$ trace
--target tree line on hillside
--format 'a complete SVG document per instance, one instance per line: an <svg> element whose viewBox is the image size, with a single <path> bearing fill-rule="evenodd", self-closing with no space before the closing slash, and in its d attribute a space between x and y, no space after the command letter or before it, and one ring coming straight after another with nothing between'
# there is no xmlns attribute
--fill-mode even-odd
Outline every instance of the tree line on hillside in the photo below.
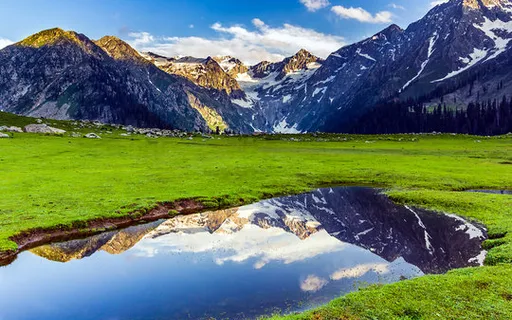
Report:
<svg viewBox="0 0 512 320"><path fill-rule="evenodd" d="M454 109L449 107L445 103L441 103L436 106L426 107L423 102L412 99L405 101L395 100L379 104L370 111L361 117L351 130L352 133L368 134L389 133L400 133L445 132L479 135L499 135L512 132L512 98L508 99L505 95L500 101L496 99L485 102L477 102L471 103L465 108Z"/></svg>

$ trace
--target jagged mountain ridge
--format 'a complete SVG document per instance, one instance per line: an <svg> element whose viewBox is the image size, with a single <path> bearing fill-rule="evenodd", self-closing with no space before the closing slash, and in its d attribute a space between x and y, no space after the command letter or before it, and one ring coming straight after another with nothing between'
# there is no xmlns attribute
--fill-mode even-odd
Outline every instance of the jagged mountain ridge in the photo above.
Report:
<svg viewBox="0 0 512 320"><path fill-rule="evenodd" d="M230 97L233 104L246 109L245 113L250 116L249 124L254 131L279 132L294 132L294 130L287 129L282 121L282 105L287 104L292 98L296 90L300 89L305 81L322 65L323 59L315 56L306 50L302 49L294 55L279 62L272 63L265 61L252 66L246 66L239 60L230 56L201 58L191 57L180 57L170 58L149 52L141 54L148 60L167 73L186 77L200 86L219 91L226 91Z"/></svg>
<svg viewBox="0 0 512 320"><path fill-rule="evenodd" d="M221 91L225 91L228 95L234 98L242 98L246 96L241 89L237 81L226 71L222 67L214 58L208 57L206 59L190 57L168 58L149 52L142 54L144 58L153 63L162 70L167 73L184 77L190 80L201 87L209 88Z"/></svg>
<svg viewBox="0 0 512 320"><path fill-rule="evenodd" d="M473 69L482 65L502 64L505 71L510 69L512 65L506 56L510 49L512 11L509 1L500 1L501 5L485 6L480 0L478 10L472 7L462 0L454 0L433 8L423 19L411 24L405 31L393 26L376 35L357 44L343 48L329 57L326 64L335 73L336 68L352 68L336 76L325 92L328 98L316 103L307 97L303 108L316 110L319 115L317 120L303 119L299 127L312 130L343 131L356 118L374 105L380 100L392 97L403 99L420 96L444 86L452 86L466 76ZM326 81L332 76L327 70L318 70L317 76L310 79L317 82ZM349 60L362 53L367 58L365 63L354 63ZM347 73L356 74L356 80L348 83L350 87L344 85ZM363 68L367 68L363 74L356 71L359 65ZM311 83L312 87L319 86Z"/></svg>
<svg viewBox="0 0 512 320"><path fill-rule="evenodd" d="M177 94L176 86L180 84L172 78L166 79L173 95L165 95L148 81L151 65L146 65L148 69L143 81L140 75L143 70L137 66L133 68L126 65L121 66L103 50L93 42L83 35L58 29L51 29L32 36L0 51L0 105L7 111L28 115L64 119L84 119L101 120L108 122L132 124L141 126L146 125L182 127L192 130L206 128L192 108L180 109L176 107L185 103L184 96Z"/></svg>
<svg viewBox="0 0 512 320"><path fill-rule="evenodd" d="M238 74L240 74L244 73L248 71L248 66L246 66L243 62L238 59L234 57L228 56L215 56L217 57L213 57L213 58L221 67L225 72L233 78L236 78Z"/></svg>
<svg viewBox="0 0 512 320"><path fill-rule="evenodd" d="M288 124L283 119L291 106L291 102L296 95L298 91L303 89L307 80L321 67L324 60L311 54L306 50L302 49L296 54L277 63L263 62L253 66L245 73L238 74L237 79L247 96L246 103L238 101L233 102L251 109L255 113L250 124L260 131L272 132L293 133L299 132L294 128L287 128Z"/></svg>
<svg viewBox="0 0 512 320"><path fill-rule="evenodd" d="M443 95L430 103L436 104L440 99L454 101L454 107L464 108L470 102L482 98L496 98L496 94L488 93L487 89L498 82L503 83L506 92L512 90L512 80L510 76L509 43L512 38L512 6L508 0L451 0L432 9L427 15L404 30L396 25L392 25L371 37L360 42L342 48L332 54L324 61L303 50L279 63L262 62L247 68L247 72L237 73L236 78L247 97L232 102L252 111L251 126L259 131L292 133L318 131L344 131L350 128L354 121L382 100L394 98L403 99L420 97L443 87ZM480 85L480 90L476 90L469 96L464 94L469 88L460 84L471 73L485 68L495 70L495 75L486 75Z"/></svg>
<svg viewBox="0 0 512 320"><path fill-rule="evenodd" d="M253 131L244 121L239 107L232 105L227 94L220 92L212 93L196 85L183 77L167 74L146 60L126 43L115 37L105 37L95 42L81 34L56 28L43 31L17 43L0 50L0 107L6 111L26 115L62 119L84 119L146 127L176 128L190 131L215 129L216 125L235 128L243 133Z"/></svg>
<svg viewBox="0 0 512 320"><path fill-rule="evenodd" d="M257 131L291 133L321 131L335 132L348 130L359 117L382 101L393 99L403 100L429 95L431 104L450 101L449 107L461 108L479 99L496 99L497 92L488 89L499 83L504 92L512 92L512 54L510 48L512 37L512 5L509 0L451 0L432 9L427 15L404 30L394 24L365 40L342 48L323 60L304 50L278 63L264 62L247 67L239 60L231 56L199 58L185 57L168 58L150 53L138 53L126 43L114 37L105 37L95 42L80 34L54 29L35 35L0 51L0 107L10 112L63 119L71 118L96 120L144 126L174 127L187 130L229 129L245 133ZM470 84L468 78L476 78Z"/></svg>

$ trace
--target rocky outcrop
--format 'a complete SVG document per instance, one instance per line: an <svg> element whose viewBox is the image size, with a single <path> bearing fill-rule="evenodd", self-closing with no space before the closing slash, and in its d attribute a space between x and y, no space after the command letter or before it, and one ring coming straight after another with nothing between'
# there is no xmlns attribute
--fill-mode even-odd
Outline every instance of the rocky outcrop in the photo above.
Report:
<svg viewBox="0 0 512 320"><path fill-rule="evenodd" d="M213 58L220 66L226 73L234 79L240 74L242 74L248 72L249 68L249 67L244 64L243 62L236 58L229 56L216 56L218 57L213 57Z"/></svg>
<svg viewBox="0 0 512 320"><path fill-rule="evenodd" d="M146 59L143 58L138 52L125 42L116 37L110 36L106 36L94 42L111 56L114 60L125 61L136 63L147 63Z"/></svg>
<svg viewBox="0 0 512 320"><path fill-rule="evenodd" d="M89 133L83 136L86 138L91 139L100 139L102 138L98 135L94 133Z"/></svg>
<svg viewBox="0 0 512 320"><path fill-rule="evenodd" d="M173 58L168 58L151 53L144 53L143 55L147 60L152 62L162 70L170 74L182 76L190 80L196 84L203 87L225 92L229 95L235 98L240 98L245 96L236 80L222 68L216 60L210 57L205 59L189 57Z"/></svg>
<svg viewBox="0 0 512 320"><path fill-rule="evenodd" d="M28 133L48 134L61 135L65 133L66 133L66 131L61 129L51 127L45 124L32 124L25 126L23 130Z"/></svg>
<svg viewBox="0 0 512 320"><path fill-rule="evenodd" d="M0 133L1 131L8 132L13 132L22 133L23 131L23 129L19 127L13 126L0 126Z"/></svg>

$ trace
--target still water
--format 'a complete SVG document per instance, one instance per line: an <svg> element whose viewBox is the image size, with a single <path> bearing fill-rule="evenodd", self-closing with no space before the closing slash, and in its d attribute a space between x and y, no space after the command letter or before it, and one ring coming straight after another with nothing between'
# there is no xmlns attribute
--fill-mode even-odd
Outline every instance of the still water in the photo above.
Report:
<svg viewBox="0 0 512 320"><path fill-rule="evenodd" d="M305 194L268 200L244 207L181 217L102 234L90 238L46 245L21 254L15 262L0 269L0 320L49 319L252 319L271 314L297 312L317 306L365 285L376 283L389 283L430 273L441 273L453 268L480 265L486 256L480 245L486 237L485 229L457 217L396 205L374 188L343 188L321 189Z"/></svg>

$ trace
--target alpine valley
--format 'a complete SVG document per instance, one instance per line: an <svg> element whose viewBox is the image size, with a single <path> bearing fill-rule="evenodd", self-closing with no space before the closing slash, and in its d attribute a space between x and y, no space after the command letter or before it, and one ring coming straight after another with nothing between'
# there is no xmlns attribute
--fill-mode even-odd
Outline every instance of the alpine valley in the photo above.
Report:
<svg viewBox="0 0 512 320"><path fill-rule="evenodd" d="M341 48L323 60L303 49L280 62L261 62L253 66L247 66L235 57L166 57L150 52L138 52L120 39L110 36L94 41L79 33L57 29L45 30L0 50L0 109L22 115L60 119L90 120L143 127L157 127L193 131L226 130L243 133L264 132L284 133L321 132L360 132L364 133L438 131L496 134L512 131L512 3L508 0L451 0L433 8L427 15L404 30L394 24L367 39Z"/></svg>

